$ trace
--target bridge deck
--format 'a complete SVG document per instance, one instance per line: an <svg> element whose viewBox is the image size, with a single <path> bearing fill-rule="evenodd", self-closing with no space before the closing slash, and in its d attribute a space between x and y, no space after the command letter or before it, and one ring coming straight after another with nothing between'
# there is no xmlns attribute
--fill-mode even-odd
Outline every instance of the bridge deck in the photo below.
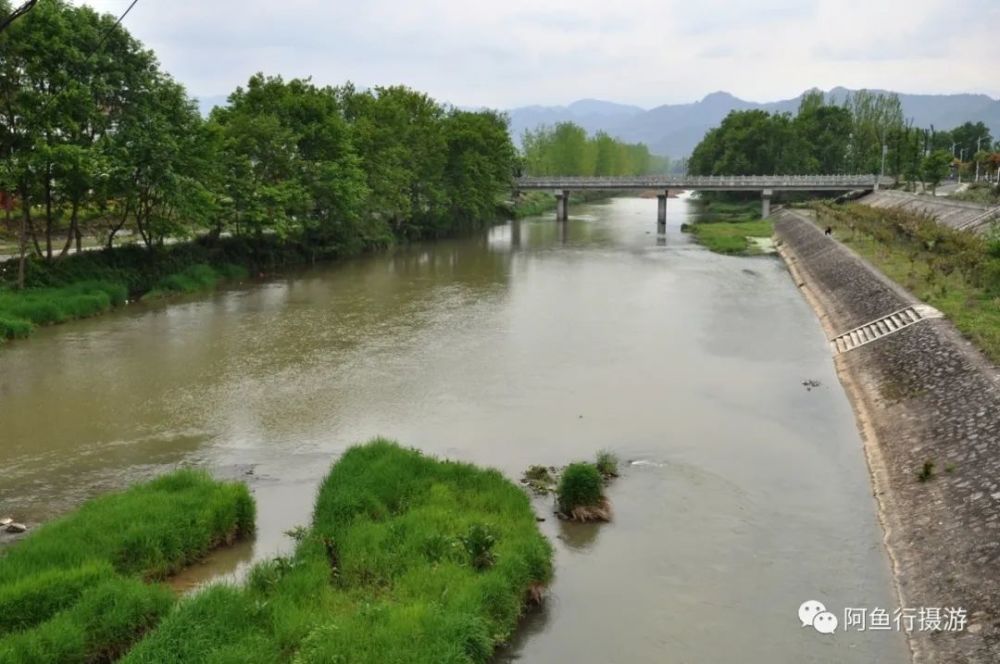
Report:
<svg viewBox="0 0 1000 664"><path fill-rule="evenodd" d="M783 191L792 190L815 191L823 190L840 191L859 189L867 190L874 189L880 178L870 175L853 176L833 175L797 175L793 176L647 176L625 177L521 177L516 179L516 187L520 190L582 190L587 189L610 190L708 190L721 191L764 190ZM884 186L892 184L891 178L882 178L880 183Z"/></svg>

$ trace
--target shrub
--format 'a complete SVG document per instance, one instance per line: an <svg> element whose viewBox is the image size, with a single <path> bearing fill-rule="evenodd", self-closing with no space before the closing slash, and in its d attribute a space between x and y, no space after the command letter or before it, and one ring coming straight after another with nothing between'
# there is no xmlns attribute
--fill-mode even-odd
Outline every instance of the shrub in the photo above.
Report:
<svg viewBox="0 0 1000 664"><path fill-rule="evenodd" d="M466 535L460 536L460 540L469 558L470 564L477 570L483 570L492 566L496 560L493 551L496 540L488 527L478 523L472 525Z"/></svg>
<svg viewBox="0 0 1000 664"><path fill-rule="evenodd" d="M570 515L579 507L597 507L603 500L603 490L601 474L594 465L586 463L575 463L568 466L563 473L557 491L559 509L563 514Z"/></svg>

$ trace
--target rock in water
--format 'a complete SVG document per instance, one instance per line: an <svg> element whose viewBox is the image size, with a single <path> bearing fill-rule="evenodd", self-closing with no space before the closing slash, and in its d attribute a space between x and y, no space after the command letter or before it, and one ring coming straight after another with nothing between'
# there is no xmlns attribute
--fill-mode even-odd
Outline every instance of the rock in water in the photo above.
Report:
<svg viewBox="0 0 1000 664"><path fill-rule="evenodd" d="M20 523L12 522L6 526L6 532L16 534L23 533L27 531L27 526Z"/></svg>
<svg viewBox="0 0 1000 664"><path fill-rule="evenodd" d="M9 517L5 518L0 519L0 527L4 527L8 526L13 523L13 519Z"/></svg>

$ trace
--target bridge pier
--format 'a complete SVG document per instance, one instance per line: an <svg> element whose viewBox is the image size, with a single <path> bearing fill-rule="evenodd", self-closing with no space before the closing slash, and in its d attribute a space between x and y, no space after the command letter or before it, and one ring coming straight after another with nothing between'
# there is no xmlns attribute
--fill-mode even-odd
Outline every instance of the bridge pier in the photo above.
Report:
<svg viewBox="0 0 1000 664"><path fill-rule="evenodd" d="M666 233L667 209L668 192L657 195L657 232L662 235Z"/></svg>
<svg viewBox="0 0 1000 664"><path fill-rule="evenodd" d="M556 217L557 221L568 221L568 213L569 193L568 189L561 192L556 194L557 205L556 206Z"/></svg>
<svg viewBox="0 0 1000 664"><path fill-rule="evenodd" d="M762 205L761 218L764 219L768 218L770 215L770 211L771 197L773 193L771 189L764 189L762 192Z"/></svg>

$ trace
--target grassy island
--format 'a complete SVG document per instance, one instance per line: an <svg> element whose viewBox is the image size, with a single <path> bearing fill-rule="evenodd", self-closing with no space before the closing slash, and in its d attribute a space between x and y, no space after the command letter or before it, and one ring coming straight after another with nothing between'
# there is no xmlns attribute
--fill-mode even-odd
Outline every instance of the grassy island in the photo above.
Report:
<svg viewBox="0 0 1000 664"><path fill-rule="evenodd" d="M203 473L184 469L122 492L97 498L83 505L77 512L47 524L0 554L0 662L76 663L113 661L166 616L175 600L171 590L156 582L203 557L210 550L252 532L254 525L254 504L245 485L216 482Z"/></svg>
<svg viewBox="0 0 1000 664"><path fill-rule="evenodd" d="M333 467L319 490L311 527L304 531L293 555L257 565L243 587L217 586L183 601L153 633L128 654L124 662L273 662L277 661L367 663L397 662L456 663L489 662L497 645L509 639L524 608L551 576L551 548L539 531L527 495L498 472L431 458L382 439L349 450Z"/></svg>

